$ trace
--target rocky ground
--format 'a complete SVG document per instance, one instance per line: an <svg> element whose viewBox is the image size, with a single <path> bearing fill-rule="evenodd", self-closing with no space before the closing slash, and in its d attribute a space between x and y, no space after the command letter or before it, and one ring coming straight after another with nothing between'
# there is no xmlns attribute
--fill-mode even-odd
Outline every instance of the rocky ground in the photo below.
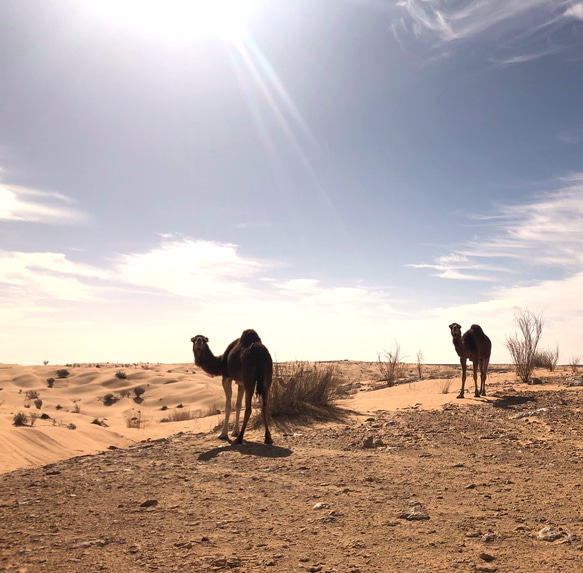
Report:
<svg viewBox="0 0 583 573"><path fill-rule="evenodd" d="M275 432L276 444L270 447L254 441L238 446L220 443L213 435L185 433L95 455L69 459L43 467L15 471L0 476L0 570L29 572L258 571L352 572L519 571L580 571L583 557L583 516L581 505L583 458L583 395L578 387L553 391L516 391L510 388L475 404L459 401L436 410L409 409L366 416L338 411L329 423ZM249 433L250 440L260 440L261 429Z"/></svg>

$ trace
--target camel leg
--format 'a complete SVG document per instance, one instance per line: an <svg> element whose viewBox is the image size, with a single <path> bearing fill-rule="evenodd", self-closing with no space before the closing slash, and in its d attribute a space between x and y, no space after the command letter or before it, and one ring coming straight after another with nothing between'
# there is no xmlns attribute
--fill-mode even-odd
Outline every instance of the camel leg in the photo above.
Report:
<svg viewBox="0 0 583 573"><path fill-rule="evenodd" d="M242 444L244 434L251 414L252 408L252 399L253 397L254 383L251 387L246 385L245 390L245 411L242 425L241 430L238 436L234 442L238 444Z"/></svg>
<svg viewBox="0 0 583 573"><path fill-rule="evenodd" d="M484 396L486 395L485 385L487 377L487 372L489 364L489 358L484 358L480 363L481 385L481 395Z"/></svg>
<svg viewBox="0 0 583 573"><path fill-rule="evenodd" d="M262 415L264 423L265 431L265 435L264 444L272 444L273 440L270 433L268 425L268 418L269 396L269 388L264 389L262 404Z"/></svg>
<svg viewBox="0 0 583 573"><path fill-rule="evenodd" d="M473 369L473 376L475 387L475 397L480 397L480 392L478 386L477 377L479 365L479 360L475 360L477 361L472 361Z"/></svg>
<svg viewBox="0 0 583 573"><path fill-rule="evenodd" d="M464 394L466 377L466 360L464 359L460 359L460 363L462 368L462 386L459 394L457 397L458 399L462 399L464 398Z"/></svg>
<svg viewBox="0 0 583 573"><path fill-rule="evenodd" d="M223 377L222 383L225 395L226 402L225 409L225 418L222 430L218 437L220 439L228 439L228 429L229 421L231 410L232 388L232 383L231 379L227 377Z"/></svg>
<svg viewBox="0 0 583 573"><path fill-rule="evenodd" d="M233 430L230 434L235 437L239 435L239 426L240 412L243 398L244 394L244 388L242 384L237 384L238 391L237 396L236 403L235 418L235 422Z"/></svg>

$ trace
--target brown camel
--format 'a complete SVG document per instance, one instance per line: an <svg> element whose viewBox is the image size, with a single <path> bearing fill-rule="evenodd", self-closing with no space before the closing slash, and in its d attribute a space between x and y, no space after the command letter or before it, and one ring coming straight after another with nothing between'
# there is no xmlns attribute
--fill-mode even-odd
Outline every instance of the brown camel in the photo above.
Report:
<svg viewBox="0 0 583 573"><path fill-rule="evenodd" d="M267 348L263 345L259 336L253 329L244 330L240 338L233 341L221 356L215 357L208 345L208 338L202 335L198 335L192 338L194 358L195 364L200 367L207 373L213 376L221 375L226 400L224 424L219 439L228 439L228 427L231 410L232 383L233 379L238 385L235 424L231 435L237 436L236 443L241 444L251 414L253 393L256 390L258 396L262 396L262 413L265 429L265 444L273 443L268 426L268 398L273 375L273 364L271 356ZM239 419L243 393L245 397L245 412L242 426L239 432Z"/></svg>
<svg viewBox="0 0 583 573"><path fill-rule="evenodd" d="M475 384L475 397L486 396L485 385L491 350L491 342L479 325L475 324L461 336L461 326L455 322L449 325L452 336L454 346L459 357L462 370L462 385L461 390L457 398L464 398L464 394L466 375L466 362L468 358L473 364L473 376ZM477 374L479 367L481 378L481 386L478 391Z"/></svg>

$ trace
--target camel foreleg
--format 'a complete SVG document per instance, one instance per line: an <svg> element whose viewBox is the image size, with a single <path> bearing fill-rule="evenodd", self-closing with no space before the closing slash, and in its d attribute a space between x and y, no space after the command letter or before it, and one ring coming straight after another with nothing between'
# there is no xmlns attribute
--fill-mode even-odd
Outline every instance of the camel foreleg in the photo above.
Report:
<svg viewBox="0 0 583 573"><path fill-rule="evenodd" d="M242 404L242 400L245 393L244 386L241 384L237 384L238 391L237 395L235 411L235 422L234 427L231 433L232 436L235 437L239 435L239 427L240 413Z"/></svg>
<svg viewBox="0 0 583 573"><path fill-rule="evenodd" d="M252 401L253 395L254 385L245 389L245 411L242 425L241 430L238 436L235 441L236 444L242 444L244 434L252 411Z"/></svg>
<svg viewBox="0 0 583 573"><path fill-rule="evenodd" d="M221 432L217 438L227 440L228 438L228 431L229 421L231 410L232 388L232 382L230 378L224 377L222 381L226 401L225 406L225 417L223 427Z"/></svg>
<svg viewBox="0 0 583 573"><path fill-rule="evenodd" d="M462 369L462 384L460 392L458 396L456 397L459 399L463 399L464 397L465 386L466 376L466 368L467 370L466 361L464 360L460 360L460 362Z"/></svg>

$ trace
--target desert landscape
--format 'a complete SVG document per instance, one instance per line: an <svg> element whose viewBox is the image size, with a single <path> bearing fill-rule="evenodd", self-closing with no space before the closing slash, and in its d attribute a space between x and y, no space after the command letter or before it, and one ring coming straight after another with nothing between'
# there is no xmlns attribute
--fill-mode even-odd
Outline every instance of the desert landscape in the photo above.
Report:
<svg viewBox="0 0 583 573"><path fill-rule="evenodd" d="M464 400L455 399L462 383L460 365L425 365L421 380L415 365L408 365L400 382L390 388L381 380L377 362L318 363L317 368L334 368L343 390L334 404L317 415L271 418L272 445L263 444L262 425L257 415L241 446L217 439L225 403L220 378L212 378L192 364L81 364L32 366L0 365L0 570L9 571L241 571L367 572L372 571L576 571L583 551L583 514L580 508L583 455L582 395L578 373L563 365L551 371L538 369L533 384L522 384L508 365L490 365L486 396L475 399L470 371Z"/></svg>

